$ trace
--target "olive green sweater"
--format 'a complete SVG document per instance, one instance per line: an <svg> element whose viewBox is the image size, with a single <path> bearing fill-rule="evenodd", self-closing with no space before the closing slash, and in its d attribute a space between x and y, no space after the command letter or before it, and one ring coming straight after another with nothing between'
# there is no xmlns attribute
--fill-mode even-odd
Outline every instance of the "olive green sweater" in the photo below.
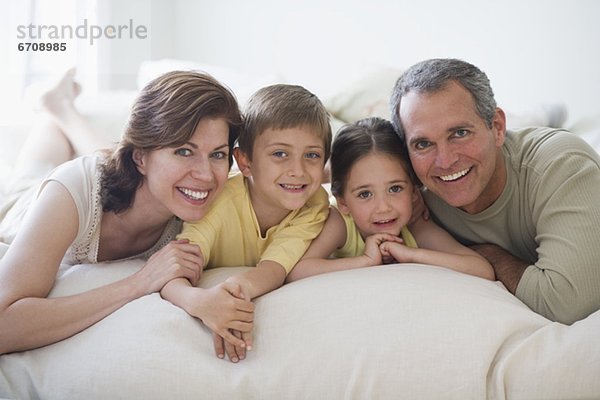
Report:
<svg viewBox="0 0 600 400"><path fill-rule="evenodd" d="M516 295L533 310L553 320L569 324L585 317L600 308L600 157L584 140L567 131L544 128L529 128L507 133L503 151L507 168L507 183L500 197L484 211L471 215L448 205L432 193L425 191L425 199L436 220L464 244L491 243L501 246L515 256L531 264L524 273L517 287Z"/></svg>

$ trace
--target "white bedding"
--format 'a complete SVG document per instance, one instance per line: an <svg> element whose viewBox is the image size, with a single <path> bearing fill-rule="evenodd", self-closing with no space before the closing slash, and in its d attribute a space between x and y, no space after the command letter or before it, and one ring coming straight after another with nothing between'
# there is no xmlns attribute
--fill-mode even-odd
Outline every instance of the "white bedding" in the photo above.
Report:
<svg viewBox="0 0 600 400"><path fill-rule="evenodd" d="M134 301L83 332L61 342L36 350L0 356L0 398L89 399L151 399L174 398L280 399L399 398L431 399L534 398L600 398L600 311L569 327L549 321L531 311L499 284L437 267L405 264L368 268L321 275L289 284L256 300L255 345L247 359L236 364L214 357L210 333L202 324L155 294ZM135 261L77 266L63 269L51 295L58 296L89 289L135 272L142 264ZM220 269L206 271L203 286L209 286L244 268Z"/></svg>

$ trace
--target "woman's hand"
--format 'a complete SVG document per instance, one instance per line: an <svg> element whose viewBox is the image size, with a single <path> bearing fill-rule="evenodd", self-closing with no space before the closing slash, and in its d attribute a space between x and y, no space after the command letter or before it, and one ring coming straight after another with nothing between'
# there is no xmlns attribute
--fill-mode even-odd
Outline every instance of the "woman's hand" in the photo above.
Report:
<svg viewBox="0 0 600 400"><path fill-rule="evenodd" d="M167 282L177 278L186 278L194 287L198 282L202 273L204 262L202 255L198 246L191 243L187 239L173 241L152 255L141 270L134 275L142 284L144 294L148 294L160 291Z"/></svg>

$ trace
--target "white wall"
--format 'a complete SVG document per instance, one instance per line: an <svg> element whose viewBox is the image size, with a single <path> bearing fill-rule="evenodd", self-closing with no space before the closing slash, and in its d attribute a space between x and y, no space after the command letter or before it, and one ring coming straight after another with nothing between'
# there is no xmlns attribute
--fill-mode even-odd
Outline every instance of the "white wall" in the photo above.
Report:
<svg viewBox="0 0 600 400"><path fill-rule="evenodd" d="M134 27L143 26L145 30L144 39L129 38L125 37L118 40L98 40L99 78L99 86L101 90L120 89L136 89L136 78L140 63L146 60L174 57L177 40L175 36L177 19L175 12L177 8L173 2L165 0L130 0L126 1L114 0L98 0L98 22L102 27L110 24L121 25L127 25L130 20Z"/></svg>
<svg viewBox="0 0 600 400"><path fill-rule="evenodd" d="M600 2L593 0L507 0L503 1L441 0L389 0L313 0L296 1L244 0L179 0L173 3L176 8L174 20L176 57L205 63L221 65L257 73L268 72L282 73L287 79L304 85L322 95L349 83L366 71L379 66L393 66L404 68L424 58L439 57L454 57L466 59L482 68L491 79L499 104L516 111L525 110L542 103L564 102L568 108L571 121L600 112L598 97L600 93Z"/></svg>
<svg viewBox="0 0 600 400"><path fill-rule="evenodd" d="M213 0L76 0L77 4L92 8L97 3L97 23L102 25L127 23L129 19L148 27L148 40L102 40L90 47L84 39L70 41L69 48L75 51L82 46L97 56L99 63L94 84L82 79L86 89L131 89L136 87L136 75L141 62L148 59L175 58L228 67L256 74L282 74L287 81L301 84L324 97L350 84L365 73L381 66L404 68L422 59L434 57L456 57L465 59L481 67L491 79L499 104L512 112L526 111L540 104L564 102L567 106L571 123L583 117L600 115L600 103L597 99L600 89L600 0L411 0ZM23 65L14 61L25 54L16 52L15 25L34 22L17 14L27 3L17 0L0 0L0 48L5 62L0 64L2 86L10 92L23 80ZM4 96L3 110L17 98L17 94L11 97ZM50 61L60 55L56 53L37 55ZM58 21L44 19L37 23L54 24ZM87 71L79 65L80 80ZM52 71L59 74L70 65ZM56 0L35 0L43 4ZM73 24L82 22L73 16Z"/></svg>

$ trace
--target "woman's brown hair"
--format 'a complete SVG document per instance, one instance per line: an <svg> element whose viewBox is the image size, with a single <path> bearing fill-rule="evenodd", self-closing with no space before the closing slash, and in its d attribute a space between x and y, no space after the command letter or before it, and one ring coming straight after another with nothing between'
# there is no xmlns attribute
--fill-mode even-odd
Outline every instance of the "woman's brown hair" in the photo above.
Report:
<svg viewBox="0 0 600 400"><path fill-rule="evenodd" d="M108 154L101 170L101 197L104 211L121 212L131 207L136 191L141 185L143 176L139 172L133 160L133 150L151 151L162 148L180 146L189 141L202 118L224 118L229 124L229 146L231 150L239 135L242 124L242 118L237 101L231 91L212 77L204 73L189 71L173 71L160 76L147 84L141 92L134 103L128 123L119 143L113 152ZM229 165L232 165L232 152L230 150Z"/></svg>

